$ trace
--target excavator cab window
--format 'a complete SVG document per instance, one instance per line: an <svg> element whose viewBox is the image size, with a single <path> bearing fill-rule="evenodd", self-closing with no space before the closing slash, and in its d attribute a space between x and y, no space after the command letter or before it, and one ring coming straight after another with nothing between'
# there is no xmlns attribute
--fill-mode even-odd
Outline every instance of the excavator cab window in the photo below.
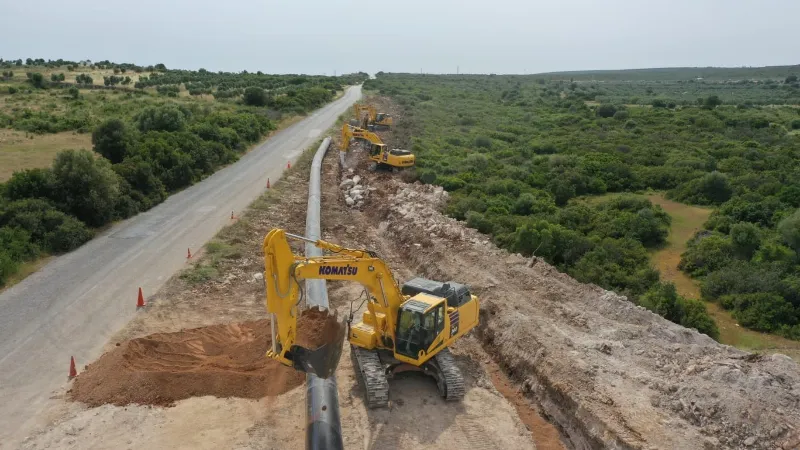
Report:
<svg viewBox="0 0 800 450"><path fill-rule="evenodd" d="M420 350L427 350L430 346L437 335L438 325L441 322L443 328L443 308L435 308L427 313L423 313L428 304L412 300L408 300L399 311L399 318L397 326L396 335L397 340L395 348L395 352L414 359L418 358ZM438 315L442 315L440 320Z"/></svg>

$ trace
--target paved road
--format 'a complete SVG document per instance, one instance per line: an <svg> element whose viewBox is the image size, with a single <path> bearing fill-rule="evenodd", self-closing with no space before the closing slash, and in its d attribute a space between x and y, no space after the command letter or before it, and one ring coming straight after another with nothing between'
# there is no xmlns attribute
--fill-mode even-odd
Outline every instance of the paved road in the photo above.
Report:
<svg viewBox="0 0 800 450"><path fill-rule="evenodd" d="M36 416L47 404L48 398L67 380L69 357L74 354L79 368L96 359L107 340L134 316L137 288L141 286L146 296L155 293L169 277L184 267L187 248L198 249L230 221L231 210L239 212L264 191L267 178L274 182L280 177L289 160L294 160L326 130L361 96L361 87L352 87L337 101L317 111L302 121L276 134L233 165L221 170L202 182L168 198L165 202L149 211L120 223L74 252L56 258L38 272L0 295L0 448L11 448L36 425Z"/></svg>

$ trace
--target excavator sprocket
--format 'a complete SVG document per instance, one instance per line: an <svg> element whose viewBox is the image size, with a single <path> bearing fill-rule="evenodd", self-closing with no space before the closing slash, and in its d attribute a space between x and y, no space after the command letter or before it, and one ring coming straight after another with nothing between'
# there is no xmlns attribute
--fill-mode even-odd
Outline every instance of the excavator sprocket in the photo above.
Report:
<svg viewBox="0 0 800 450"><path fill-rule="evenodd" d="M389 397L389 386L384 367L377 352L363 349L355 346L351 346L351 353L353 357L354 368L362 382L365 392L365 401L368 408L372 409L377 408L388 407Z"/></svg>
<svg viewBox="0 0 800 450"><path fill-rule="evenodd" d="M445 348L434 357L437 368L437 384L440 393L446 401L458 401L462 400L465 394L465 385L463 376L452 355L449 350Z"/></svg>

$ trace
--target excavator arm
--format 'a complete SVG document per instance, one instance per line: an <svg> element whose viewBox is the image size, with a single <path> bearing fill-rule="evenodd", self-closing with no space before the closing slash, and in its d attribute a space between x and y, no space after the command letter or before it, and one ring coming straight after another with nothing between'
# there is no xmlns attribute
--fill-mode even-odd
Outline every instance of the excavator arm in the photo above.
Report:
<svg viewBox="0 0 800 450"><path fill-rule="evenodd" d="M342 128L342 147L341 149L343 152L348 150L350 144L350 140L354 138L366 140L375 145L385 146L385 145L378 135L362 128L352 126L348 124L344 124Z"/></svg>
<svg viewBox="0 0 800 450"><path fill-rule="evenodd" d="M263 245L265 263L266 307L270 315L272 327L272 346L267 356L295 369L312 373L323 378L332 375L338 363L345 334L344 326L337 330L336 339L316 349L308 349L296 344L299 306L303 293L301 281L308 279L319 279L356 281L363 285L375 303L374 307L386 314L388 323L395 323L395 314L404 298L386 263L367 250L348 249L322 240L313 241L303 237L289 234L281 229L273 229L266 236ZM334 254L320 257L307 258L293 254L286 237L312 242L320 248ZM394 328L384 331L393 337Z"/></svg>

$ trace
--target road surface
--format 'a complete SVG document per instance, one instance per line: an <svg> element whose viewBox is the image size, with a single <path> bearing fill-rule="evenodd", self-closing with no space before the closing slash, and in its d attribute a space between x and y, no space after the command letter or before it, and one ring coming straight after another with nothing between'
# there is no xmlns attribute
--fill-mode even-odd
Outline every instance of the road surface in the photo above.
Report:
<svg viewBox="0 0 800 450"><path fill-rule="evenodd" d="M48 398L66 381L70 356L74 356L79 369L99 357L104 344L134 316L137 288L142 287L146 296L153 294L175 273L185 266L187 248L198 249L230 221L231 211L239 212L264 191L268 177L273 183L280 177L288 162L293 161L312 144L362 95L360 86L349 88L343 97L275 135L232 165L221 170L202 182L172 196L156 207L116 225L79 249L55 259L39 271L0 295L0 440L0 448L13 448L36 424L37 413L47 406Z"/></svg>

